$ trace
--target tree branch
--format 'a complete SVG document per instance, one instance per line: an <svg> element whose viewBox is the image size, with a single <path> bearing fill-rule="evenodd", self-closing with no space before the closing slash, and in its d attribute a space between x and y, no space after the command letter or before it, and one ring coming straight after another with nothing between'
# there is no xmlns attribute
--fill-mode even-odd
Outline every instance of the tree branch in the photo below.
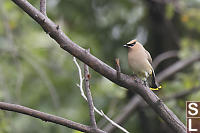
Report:
<svg viewBox="0 0 200 133"><path fill-rule="evenodd" d="M178 61L172 65L168 67L168 68L157 74L157 78L158 82L163 81L165 79L166 79L173 74L176 73L181 70L197 61L200 60L200 54L196 54L198 55L193 55L192 57Z"/></svg>
<svg viewBox="0 0 200 133"><path fill-rule="evenodd" d="M120 75L121 71L119 58L117 58L115 59L116 67L117 75L117 79L120 80Z"/></svg>
<svg viewBox="0 0 200 133"><path fill-rule="evenodd" d="M170 101L170 100L183 98L187 96L200 90L200 86L196 87L195 87L191 89L190 89L175 93L176 94L167 97L163 97L163 101Z"/></svg>
<svg viewBox="0 0 200 133"><path fill-rule="evenodd" d="M93 106L95 111L100 115L102 116L107 120L113 125L121 130L126 133L130 133L128 131L116 123L107 116L104 114L102 110L100 111L94 106ZM75 63L77 67L79 72L80 83L81 84L77 85L80 89L82 97L88 102L88 101L87 97L86 97L82 87L82 83L83 79L82 76L81 72L82 74L79 64L77 62L75 57L74 56L73 60Z"/></svg>
<svg viewBox="0 0 200 133"><path fill-rule="evenodd" d="M116 118L114 118L114 121L118 124L123 124L123 122L125 122L134 110L138 109L137 108L140 104L141 102L142 104L143 99L138 95L134 96L133 96L129 102L127 102L129 103L125 105L120 112L119 115L116 116ZM112 124L107 124L104 128L103 130L109 133L114 131L114 130L117 128L111 125Z"/></svg>
<svg viewBox="0 0 200 133"><path fill-rule="evenodd" d="M84 72L85 86L85 90L88 101L90 116L91 126L95 129L97 128L96 119L95 121L94 107L91 93L90 89L90 85L89 83L90 77L91 77L89 73L89 69L87 65L85 63L84 65ZM88 53L89 53L89 50L85 51Z"/></svg>
<svg viewBox="0 0 200 133"><path fill-rule="evenodd" d="M40 0L40 11L43 15L47 16L46 11L46 0Z"/></svg>
<svg viewBox="0 0 200 133"><path fill-rule="evenodd" d="M120 76L120 83L117 79L116 72L117 71L112 68L94 56L88 53L86 55L85 50L70 40L61 30L58 25L55 24L48 18L41 13L26 0L11 0L14 2L20 7L36 21L39 23L46 33L48 33L60 46L62 48L67 51L74 56L78 58L89 66L96 71L113 82L121 86L136 92L142 96L145 100L157 113L174 131L179 132L186 132L186 128L185 126L177 117L160 99L146 86L141 83L137 82L134 81L132 77L121 73Z"/></svg>
<svg viewBox="0 0 200 133"><path fill-rule="evenodd" d="M118 124L122 124L130 115L135 110L140 106L138 105L144 105L144 103L140 96L136 95L137 96L133 96L129 102L122 108L124 108L114 119L114 121ZM167 68L161 72L161 76L159 76L163 78L158 78L158 81L161 82L170 76L174 75L174 74L182 69L183 69L188 66L193 64L194 62L198 61L198 57L199 59L200 57L192 56L194 57L190 57L190 58L178 61L171 66ZM171 96L162 98L164 102L172 99L173 98L177 98L186 96L199 90L200 88L198 87L196 87L192 89L186 91L180 92ZM109 124L104 128L104 131L111 132L112 132L117 128ZM160 61L164 59L165 52L164 54L160 54L162 55L153 63L158 62L162 62ZM175 52L172 52L168 53L167 51L167 54L173 55L174 54L175 56ZM181 67L177 67L175 66L179 66L179 64L182 64ZM170 72L169 74L165 74L164 72ZM163 59L160 59L161 58Z"/></svg>
<svg viewBox="0 0 200 133"><path fill-rule="evenodd" d="M135 95L137 96L133 96L129 102L124 106L122 111L120 111L119 115L117 115L114 119L114 121L118 124L122 124L127 121L127 120L132 113L139 107L146 107L148 106L144 101L139 95ZM194 93L198 91L200 91L200 85L199 87L191 88L193 89L186 90L179 92L178 92L173 95L161 98L164 100L162 101L171 101L171 100L183 98L190 95L190 94ZM114 132L116 129L116 127L111 125L112 124L110 124L106 125L103 129L105 131L109 133Z"/></svg>
<svg viewBox="0 0 200 133"><path fill-rule="evenodd" d="M178 51L176 51L172 50L174 51L169 51L162 53L159 55L154 59L152 65L153 63L153 65L154 71L160 63L165 60L171 58L179 56L178 55Z"/></svg>
<svg viewBox="0 0 200 133"><path fill-rule="evenodd" d="M131 114L132 113L139 107L145 107L149 106L145 103L144 103L142 98L138 95L134 96L133 96L129 102L129 103L124 106L122 111L120 111L119 115L116 116L116 118L114 118L114 121L118 124L122 124L126 121L124 120L128 121L127 120ZM183 98L198 91L200 91L200 86L187 90L183 90L185 91L178 92L173 95L164 97L162 99L167 102L167 101L171 101L171 100ZM110 124L108 124L103 130L109 133L113 132L116 128L117 127L115 127Z"/></svg>
<svg viewBox="0 0 200 133"><path fill-rule="evenodd" d="M0 102L0 109L10 111L19 113L31 116L37 118L38 118L46 122L50 122L65 126L70 128L84 132L91 133L105 133L104 131L97 129L95 130L88 126L71 121L67 119L65 119L61 117L56 116L45 113L35 110L22 106L14 104L4 103L5 102Z"/></svg>

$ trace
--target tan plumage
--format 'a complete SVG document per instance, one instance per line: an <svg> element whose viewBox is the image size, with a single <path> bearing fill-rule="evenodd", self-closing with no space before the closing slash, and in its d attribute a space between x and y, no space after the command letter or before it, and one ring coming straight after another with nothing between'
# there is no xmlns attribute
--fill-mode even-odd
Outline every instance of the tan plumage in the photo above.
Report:
<svg viewBox="0 0 200 133"><path fill-rule="evenodd" d="M123 47L128 47L128 63L130 67L134 73L135 74L141 78L143 79L141 80L147 81L149 86L150 86L152 90L153 88L157 90L159 87L155 79L155 76L154 71L151 65L152 64L152 60L151 56L147 50L138 42L135 40L133 40L129 42Z"/></svg>

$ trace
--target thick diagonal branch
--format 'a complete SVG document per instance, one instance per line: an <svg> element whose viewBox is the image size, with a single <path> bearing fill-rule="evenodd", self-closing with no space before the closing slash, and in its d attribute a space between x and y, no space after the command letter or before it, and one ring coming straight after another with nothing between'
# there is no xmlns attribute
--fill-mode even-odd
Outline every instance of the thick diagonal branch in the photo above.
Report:
<svg viewBox="0 0 200 133"><path fill-rule="evenodd" d="M139 82L135 82L132 77L129 76L121 73L120 76L120 80L121 81L117 80L116 72L117 71L112 68L91 54L87 53L85 53L85 50L70 40L59 27L59 26L54 23L47 17L40 12L34 7L26 0L11 0L14 2L20 7L36 21L41 25L45 32L49 34L60 46L62 48L85 63L97 72L99 73L113 82L121 86L136 92L141 95L144 99L156 112L174 131L179 132L186 132L186 127L169 108L146 86Z"/></svg>
<svg viewBox="0 0 200 133"><path fill-rule="evenodd" d="M175 63L164 70L157 75L159 75L157 79L159 83L160 82L161 82L167 78L175 74L179 71L180 71L190 65L191 65L197 61L200 60L200 55L190 57L186 59L180 60ZM139 107L139 105L144 105L144 103L140 96L136 95L138 96L133 96L129 102L125 105L123 110L120 111L119 115L116 116L116 118L114 118L114 122L115 120L117 124L121 124L128 118L131 113ZM178 98L186 96L199 90L199 87L195 87L195 88L185 91L177 93L174 95L162 98L164 100L162 101L167 101L169 99ZM109 124L102 130L109 132L112 132L117 128ZM169 53L175 55L176 52L175 51L173 52L165 53L160 55L159 57L163 58L161 60L165 59L164 58L164 55L169 54ZM156 62L160 62L160 58L159 60L158 58ZM145 105L146 107L146 104Z"/></svg>

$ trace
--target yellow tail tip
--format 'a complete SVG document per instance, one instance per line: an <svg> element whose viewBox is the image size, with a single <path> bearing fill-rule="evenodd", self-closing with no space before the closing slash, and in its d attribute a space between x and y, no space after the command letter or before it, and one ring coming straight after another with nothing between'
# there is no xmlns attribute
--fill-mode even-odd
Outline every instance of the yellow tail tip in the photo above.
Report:
<svg viewBox="0 0 200 133"><path fill-rule="evenodd" d="M162 86L157 87L159 88L149 88L152 90L158 90L162 88Z"/></svg>

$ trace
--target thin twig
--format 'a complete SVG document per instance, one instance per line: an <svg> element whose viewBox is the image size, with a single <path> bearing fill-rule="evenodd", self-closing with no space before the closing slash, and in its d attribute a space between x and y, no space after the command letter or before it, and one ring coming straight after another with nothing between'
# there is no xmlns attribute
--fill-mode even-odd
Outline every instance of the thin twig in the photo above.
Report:
<svg viewBox="0 0 200 133"><path fill-rule="evenodd" d="M119 114L120 115L117 115L114 119L114 121L118 124L123 124L124 121L127 120L127 119L131 114L134 110L136 110L139 105L140 102L141 104L141 100L143 101L141 97L138 95L134 96L133 96L129 102L123 107ZM104 128L103 130L109 133L114 131L116 128L117 127L110 125L112 124L107 124Z"/></svg>
<svg viewBox="0 0 200 133"><path fill-rule="evenodd" d="M77 85L80 89L81 95L87 102L87 97L85 96L82 86L83 88L83 83L84 77L83 79L81 69L78 63L77 62L75 57L73 57L73 61L74 61L78 69L79 74L80 84L77 84Z"/></svg>
<svg viewBox="0 0 200 133"><path fill-rule="evenodd" d="M78 62L77 62L75 57L73 57L73 61L74 61L76 66L77 66L79 74L80 84L77 84L78 88L79 87L81 94L82 97L87 101L88 101L86 95L84 93L83 89L82 85L83 87L83 82L84 78L82 77L82 73L79 65ZM97 109L96 108L94 105L94 110L99 114L102 116L101 112Z"/></svg>
<svg viewBox="0 0 200 133"><path fill-rule="evenodd" d="M120 75L121 71L119 58L117 58L115 59L116 67L117 75L117 79L120 80Z"/></svg>
<svg viewBox="0 0 200 133"><path fill-rule="evenodd" d="M126 133L130 133L128 131L119 125L117 124L113 121L107 116L103 113L102 112L104 111L101 110L100 112L94 105L94 108L95 112L96 112L100 115L102 116L107 120L113 125L120 129L124 132ZM88 102L87 97L86 97L82 87L81 85L83 80L82 74L80 73L82 73L79 65L77 62L75 57L73 57L73 61L74 61L77 67L79 72L80 83L81 84L77 85L80 89L82 97Z"/></svg>
<svg viewBox="0 0 200 133"><path fill-rule="evenodd" d="M46 0L40 0L40 11L43 15L47 16L46 11Z"/></svg>
<svg viewBox="0 0 200 133"><path fill-rule="evenodd" d="M113 118L116 111L115 108L117 106L118 102L118 100L113 99L109 105L108 110L106 114L108 116L112 118L113 120L112 116ZM108 124L106 119L103 118L99 120L97 124L97 125L99 128L103 128L104 127Z"/></svg>
<svg viewBox="0 0 200 133"><path fill-rule="evenodd" d="M91 76L90 77L89 70L89 69L87 65L85 63L84 65L84 72L85 86L85 90L88 101L90 116L91 126L96 129L97 128L96 119L95 121L94 107L91 93L90 89L90 85L89 81ZM89 52L89 48L86 52L88 53Z"/></svg>
<svg viewBox="0 0 200 133"><path fill-rule="evenodd" d="M38 118L46 122L50 122L61 125L77 130L84 132L90 133L94 133L94 130L95 129L93 129L88 126L78 123L72 121L67 119L64 119L64 118L53 115L52 115L42 112L32 109L19 105L6 103L2 102L0 102L0 109L10 111L19 113L31 116L37 118ZM105 132L99 129L96 129L95 131L98 133L105 133Z"/></svg>
<svg viewBox="0 0 200 133"><path fill-rule="evenodd" d="M104 118L108 120L112 125L122 130L123 132L128 133L130 133L128 131L118 124L112 120L107 116L106 116L102 110L101 111L101 112Z"/></svg>

